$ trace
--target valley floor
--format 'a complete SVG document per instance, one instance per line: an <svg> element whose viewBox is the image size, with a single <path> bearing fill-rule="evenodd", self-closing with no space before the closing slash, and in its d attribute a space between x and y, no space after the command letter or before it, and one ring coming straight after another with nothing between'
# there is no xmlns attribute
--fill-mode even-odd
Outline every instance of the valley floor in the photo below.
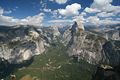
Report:
<svg viewBox="0 0 120 80"><path fill-rule="evenodd" d="M89 64L86 62L81 60L80 62L76 62L73 58L68 57L66 53L64 52L66 51L64 47L61 45L57 47L51 47L48 51L43 54L34 57L34 61L29 66L20 68L16 70L13 74L16 76L16 80L91 80L93 72L94 72L94 66ZM6 80L10 80L10 76L9 75L6 79Z"/></svg>

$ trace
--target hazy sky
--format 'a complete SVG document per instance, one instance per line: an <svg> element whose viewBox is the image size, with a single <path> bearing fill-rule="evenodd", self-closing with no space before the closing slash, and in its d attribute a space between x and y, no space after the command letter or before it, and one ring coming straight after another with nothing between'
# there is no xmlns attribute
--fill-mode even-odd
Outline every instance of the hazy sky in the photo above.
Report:
<svg viewBox="0 0 120 80"><path fill-rule="evenodd" d="M29 24L30 25L40 26L45 25L45 26L52 25L64 25L68 24L68 25L72 23L72 22L76 20L80 20L83 21L84 24L96 25L107 24L115 24L120 23L120 0L0 0L0 25L15 25L20 24L25 25Z"/></svg>

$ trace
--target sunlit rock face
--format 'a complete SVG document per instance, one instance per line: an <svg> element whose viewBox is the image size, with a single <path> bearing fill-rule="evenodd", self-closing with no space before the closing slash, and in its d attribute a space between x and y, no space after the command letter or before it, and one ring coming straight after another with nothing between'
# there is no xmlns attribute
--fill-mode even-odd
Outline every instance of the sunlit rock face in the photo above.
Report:
<svg viewBox="0 0 120 80"><path fill-rule="evenodd" d="M120 37L120 30L115 30L117 29L113 30L103 31L102 30L98 32L92 31L85 31L85 29L82 30L84 31L77 31L78 29L78 24L76 21L73 26L66 30L63 35L63 41L62 41L63 43L67 48L68 49L67 52L69 56L77 57L78 61L81 59L82 59L92 64L105 64L113 66L115 66L119 65L120 58L119 53L120 53L119 50L120 44L118 47L117 42L119 45ZM116 41L117 40L119 41Z"/></svg>
<svg viewBox="0 0 120 80"><path fill-rule="evenodd" d="M28 33L31 38L36 39L39 37L39 33L35 32L37 31L30 30L29 33Z"/></svg>
<svg viewBox="0 0 120 80"><path fill-rule="evenodd" d="M59 32L57 27L41 28L38 29L32 26L27 26L21 25L23 26L19 26L12 28L14 27L10 27L2 26L0 32L0 58L2 58L6 60L8 60L8 62L13 63L20 63L26 60L28 60L35 55L38 55L42 53L46 50L45 47L50 47L50 43L51 44L54 42L52 41L57 41L57 37L59 37L61 35L60 32Z"/></svg>
<svg viewBox="0 0 120 80"><path fill-rule="evenodd" d="M60 32L59 32L57 27L54 26L52 27L53 31L53 35L56 36L60 36Z"/></svg>
<svg viewBox="0 0 120 80"><path fill-rule="evenodd" d="M60 38L61 34L58 29L58 27L54 26L51 26L47 27L41 28L41 32L42 32L43 39L47 41L47 43L43 43L47 46L50 47L50 43L51 44L58 41L58 38Z"/></svg>
<svg viewBox="0 0 120 80"><path fill-rule="evenodd" d="M81 59L85 60L90 63L93 64L98 64L102 59L102 55L101 50L102 52L102 46L106 41L106 39L98 36L99 35L93 34L95 33L87 32L88 31L81 33L76 33L73 38L74 39L70 39L73 40L68 44L69 46L69 48L67 52L68 52L69 56L76 56L77 54L78 58L78 62L80 58ZM72 45L69 45L70 44Z"/></svg>
<svg viewBox="0 0 120 80"><path fill-rule="evenodd" d="M84 26L81 21L75 21L71 28L72 31L75 32L81 32L85 30L84 27Z"/></svg>
<svg viewBox="0 0 120 80"><path fill-rule="evenodd" d="M41 54L42 53L45 51L45 45L44 45L46 42L46 40L42 38L42 34L39 33L36 28L29 26L19 26L21 27L13 28L6 28L4 27L0 33L1 34L0 37L1 37L0 42L0 58L7 60L9 61L7 62L14 63L20 63L24 61L24 60L28 60L31 59L32 56Z"/></svg>
<svg viewBox="0 0 120 80"><path fill-rule="evenodd" d="M63 37L63 41L62 42L65 46L69 43L72 38L73 40L73 35L76 33L80 33L84 31L85 31L84 26L80 21L75 21L73 25L64 32Z"/></svg>
<svg viewBox="0 0 120 80"><path fill-rule="evenodd" d="M78 32L84 31L85 30L84 26L82 22L78 20L77 22L78 28Z"/></svg>
<svg viewBox="0 0 120 80"><path fill-rule="evenodd" d="M46 47L52 47L50 46L55 45L59 44L56 42L59 41L65 46L67 50L66 50L69 56L77 56L78 60L82 59L92 64L98 64L100 63L114 65L118 65L120 60L119 51L119 45L116 44L119 43L120 37L120 30L116 29L117 30L109 30L100 32L98 29L99 32L85 30L84 26L81 22L77 21L73 24L73 25L64 31L65 32L61 34L58 29L58 28L54 26L52 27L48 27L40 28L39 30L31 26L20 26L16 28L5 27L0 27L0 58L7 60L11 63L20 63L24 61L24 60L28 60L35 55L38 55L42 53L46 50ZM117 40L118 42L115 41Z"/></svg>

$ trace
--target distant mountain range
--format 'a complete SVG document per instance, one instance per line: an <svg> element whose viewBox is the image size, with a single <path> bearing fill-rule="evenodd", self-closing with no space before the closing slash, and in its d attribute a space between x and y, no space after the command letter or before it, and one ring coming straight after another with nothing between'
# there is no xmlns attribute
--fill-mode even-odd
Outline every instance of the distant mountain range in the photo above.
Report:
<svg viewBox="0 0 120 80"><path fill-rule="evenodd" d="M47 49L51 47L59 44L63 44L66 48L66 53L67 53L69 57L73 57L73 58L77 59L78 63L80 60L84 60L89 63L95 65L104 65L104 66L108 65L112 67L120 66L120 24L115 24L117 25L108 25L102 26L102 25L98 27L94 26L85 26L85 30L81 31L80 32L78 26L67 26L60 28L54 28L56 29L49 27L37 28L33 26L22 26L24 25L11 27L5 26L0 26L0 58L3 60L0 62L8 61L8 63L13 64L22 64L24 61L29 60L34 56L37 55L41 55L42 53L47 51ZM71 30L74 28L76 30Z"/></svg>

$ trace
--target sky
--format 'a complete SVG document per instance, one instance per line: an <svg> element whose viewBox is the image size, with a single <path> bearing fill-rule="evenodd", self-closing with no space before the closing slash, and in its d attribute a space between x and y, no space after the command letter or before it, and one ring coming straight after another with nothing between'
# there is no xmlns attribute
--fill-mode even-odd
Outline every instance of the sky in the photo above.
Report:
<svg viewBox="0 0 120 80"><path fill-rule="evenodd" d="M116 24L120 23L120 0L0 0L0 25L5 25L9 26L16 25L26 25L43 26L61 26L70 25L75 21L81 21L83 24L88 25L101 25Z"/></svg>

